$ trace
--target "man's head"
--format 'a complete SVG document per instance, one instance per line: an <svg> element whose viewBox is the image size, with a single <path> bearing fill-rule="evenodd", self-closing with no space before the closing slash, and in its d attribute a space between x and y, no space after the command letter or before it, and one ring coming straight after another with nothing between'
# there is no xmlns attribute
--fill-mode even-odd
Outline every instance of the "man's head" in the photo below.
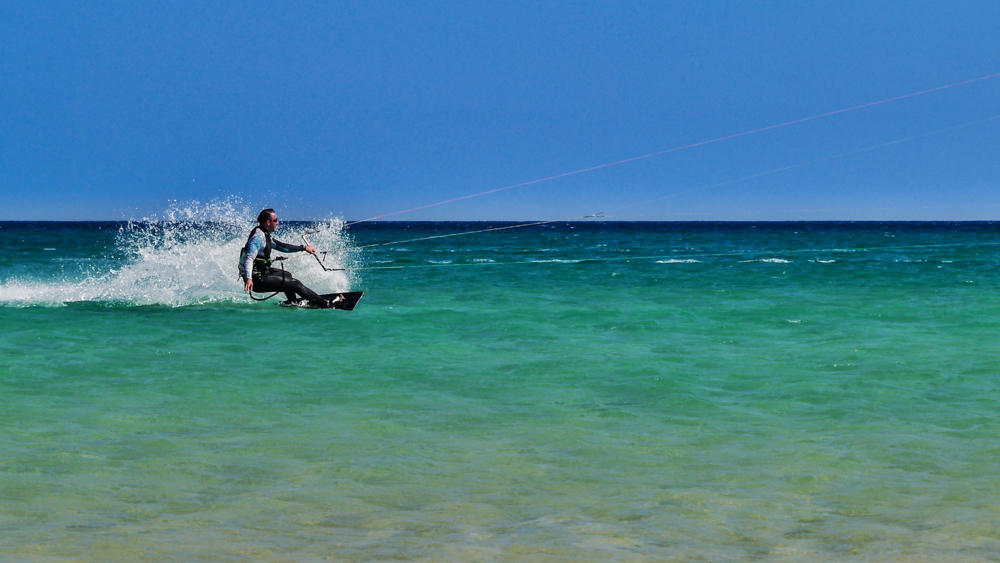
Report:
<svg viewBox="0 0 1000 563"><path fill-rule="evenodd" d="M276 229L278 222L274 209L269 208L261 211L257 219L261 229L268 233L272 232Z"/></svg>

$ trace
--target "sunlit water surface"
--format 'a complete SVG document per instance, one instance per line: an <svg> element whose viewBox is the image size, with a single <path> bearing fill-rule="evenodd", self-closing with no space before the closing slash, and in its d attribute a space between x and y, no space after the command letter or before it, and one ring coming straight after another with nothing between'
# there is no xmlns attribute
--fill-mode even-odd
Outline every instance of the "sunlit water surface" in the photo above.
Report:
<svg viewBox="0 0 1000 563"><path fill-rule="evenodd" d="M1000 345L1000 223L893 223L568 223L419 241L415 239L491 227L480 223L286 224L275 235L290 242L308 241L332 252L325 263L346 270L326 273L311 256L297 255L285 267L320 291L365 290L357 311L304 311L250 301L240 290L234 263L251 225L252 212L202 209L191 215L137 223L0 223L7 248L0 261L0 559L6 561L750 561L991 561L1000 559Z"/></svg>

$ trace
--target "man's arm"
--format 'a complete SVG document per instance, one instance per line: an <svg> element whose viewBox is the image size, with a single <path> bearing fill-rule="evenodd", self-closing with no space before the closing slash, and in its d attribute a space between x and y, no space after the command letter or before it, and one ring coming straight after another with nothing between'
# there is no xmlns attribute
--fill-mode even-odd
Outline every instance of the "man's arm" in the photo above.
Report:
<svg viewBox="0 0 1000 563"><path fill-rule="evenodd" d="M275 249L279 250L279 251L288 253L305 251L311 254L317 253L312 245L294 245L285 243L273 237L272 236L272 241L275 245Z"/></svg>
<svg viewBox="0 0 1000 563"><path fill-rule="evenodd" d="M258 232L249 242L246 255L244 262L244 292L250 292L252 288L253 263L255 258L263 247L265 237Z"/></svg>

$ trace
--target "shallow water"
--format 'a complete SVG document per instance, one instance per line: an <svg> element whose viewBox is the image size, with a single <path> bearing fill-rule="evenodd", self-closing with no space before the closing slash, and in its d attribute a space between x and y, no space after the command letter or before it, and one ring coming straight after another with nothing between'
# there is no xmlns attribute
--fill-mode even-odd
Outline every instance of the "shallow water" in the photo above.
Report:
<svg viewBox="0 0 1000 563"><path fill-rule="evenodd" d="M235 259L250 227L245 217L228 223L196 217L161 224L0 223L9 250L0 262L0 552L10 561L661 561L665 560L984 561L1000 559L1000 487L994 473L1000 464L1000 347L1000 223L567 223L398 243L502 225L475 223L288 224L275 234L292 243L318 225L311 241L322 249L351 248L327 259L347 272L324 273L310 256L294 257L285 266L318 291L365 290L356 312L292 310L247 300L235 279Z"/></svg>

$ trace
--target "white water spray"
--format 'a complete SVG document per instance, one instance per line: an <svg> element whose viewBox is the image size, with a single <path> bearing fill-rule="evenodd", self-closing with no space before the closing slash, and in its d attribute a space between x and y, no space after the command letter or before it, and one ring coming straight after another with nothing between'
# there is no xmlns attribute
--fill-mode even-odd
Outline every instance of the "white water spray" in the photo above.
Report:
<svg viewBox="0 0 1000 563"><path fill-rule="evenodd" d="M44 280L16 279L0 284L0 300L9 305L55 305L70 302L118 302L136 305L157 305L180 306L222 302L250 302L238 277L237 265L240 252L256 222L257 212L235 198L211 203L190 202L175 204L164 212L162 219L155 217L129 222L119 229L111 255L123 257L102 256L101 267L94 267L81 279ZM303 244L301 235L310 231L309 240L319 251L343 247L348 250L329 254L325 261L326 268L342 268L346 271L325 271L309 254L302 252L289 255L284 267L306 285L319 293L347 291L357 282L355 265L360 263L358 252L349 249L353 246L341 219L332 218L307 224L282 223L274 237L291 244Z"/></svg>

